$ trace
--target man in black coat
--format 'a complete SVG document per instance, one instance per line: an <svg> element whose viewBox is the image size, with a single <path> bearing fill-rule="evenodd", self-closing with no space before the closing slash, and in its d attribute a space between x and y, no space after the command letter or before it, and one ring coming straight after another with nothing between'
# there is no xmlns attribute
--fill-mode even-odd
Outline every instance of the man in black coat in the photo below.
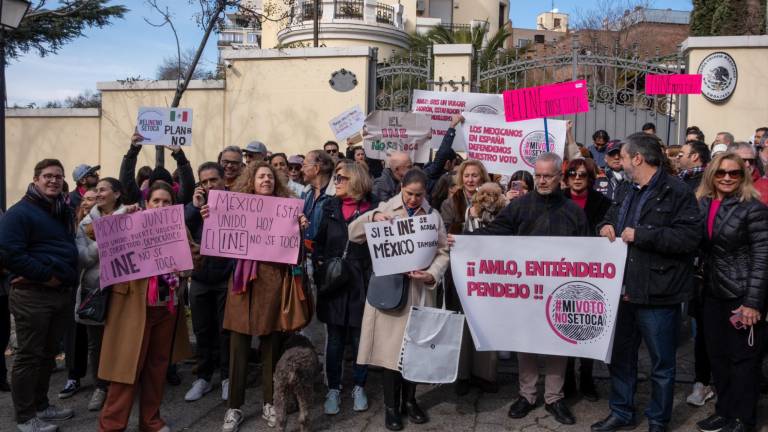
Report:
<svg viewBox="0 0 768 432"><path fill-rule="evenodd" d="M221 374L222 400L228 400L229 380L229 331L223 329L224 312L226 303L228 280L235 267L234 259L207 256L202 259L201 267L192 272L189 294L193 328L196 337L198 359L197 378L185 396L187 403L201 399L204 395L212 390L212 377L215 370L220 369ZM212 190L225 190L224 170L217 162L205 162L198 168L199 185L195 190L192 201L185 206L185 221L194 241L200 244L203 230L203 219L199 210L207 201L208 193Z"/></svg>
<svg viewBox="0 0 768 432"><path fill-rule="evenodd" d="M554 153L544 153L537 159L534 170L535 190L510 202L489 225L468 234L477 235L550 236L589 236L588 224L584 211L564 196L560 188L562 159ZM556 356L539 356L545 359L547 373L545 377L545 408L559 422L565 424L575 424L575 418L564 402L563 386L568 357ZM537 396L536 385L538 378L537 354L518 353L520 390L520 397L510 408L508 415L513 418L522 418L535 408ZM449 245L453 240L449 234Z"/></svg>
<svg viewBox="0 0 768 432"><path fill-rule="evenodd" d="M709 148L704 142L698 141L689 141L681 147L680 153L678 154L680 171L678 175L681 180L686 184L693 193L695 193L701 182L706 165L710 162L711 157Z"/></svg>
<svg viewBox="0 0 768 432"><path fill-rule="evenodd" d="M629 137L620 152L625 173L635 183L624 200L613 204L600 228L600 235L614 242L618 237L628 245L627 263L625 268L623 294L618 311L610 369L612 384L610 400L611 414L605 419L592 425L592 432L609 432L634 426L637 422L634 405L634 394L637 382L638 349L642 338L654 359L651 374L651 400L645 412L649 420L649 432L665 432L672 413L676 364L675 355L681 303L689 299L693 283L692 257L699 245L702 222L694 196L685 184L665 172L662 145L657 137L637 132Z"/></svg>

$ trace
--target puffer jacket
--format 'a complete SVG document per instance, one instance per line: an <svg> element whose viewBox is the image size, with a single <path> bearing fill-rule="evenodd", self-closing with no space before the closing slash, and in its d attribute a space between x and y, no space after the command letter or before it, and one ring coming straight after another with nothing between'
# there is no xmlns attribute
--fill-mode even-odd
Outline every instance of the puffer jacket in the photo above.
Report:
<svg viewBox="0 0 768 432"><path fill-rule="evenodd" d="M754 200L739 202L737 197L730 197L723 201L715 217L712 239L710 239L705 226L704 239L701 246L705 294L720 299L742 299L742 305L765 311L768 288L768 208L758 200ZM700 202L700 211L703 218L707 218L712 198L703 198Z"/></svg>

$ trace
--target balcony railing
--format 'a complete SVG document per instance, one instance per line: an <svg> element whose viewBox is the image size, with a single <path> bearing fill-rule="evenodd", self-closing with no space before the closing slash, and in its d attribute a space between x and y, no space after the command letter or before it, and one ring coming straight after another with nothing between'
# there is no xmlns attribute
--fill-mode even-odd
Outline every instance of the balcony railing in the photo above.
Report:
<svg viewBox="0 0 768 432"><path fill-rule="evenodd" d="M339 19L349 19L364 20L364 0L334 0L334 18Z"/></svg>
<svg viewBox="0 0 768 432"><path fill-rule="evenodd" d="M291 9L291 22L300 23L304 21L311 21L314 19L315 7L314 1L306 1L298 2L293 5ZM318 7L318 17L322 19L323 13L323 4L320 0Z"/></svg>
<svg viewBox="0 0 768 432"><path fill-rule="evenodd" d="M394 21L395 11L393 6L381 3L376 3L376 21L379 23L383 23L387 24L394 25Z"/></svg>
<svg viewBox="0 0 768 432"><path fill-rule="evenodd" d="M439 26L444 28L453 32L467 31L471 31L473 27L469 24L455 24L443 23Z"/></svg>

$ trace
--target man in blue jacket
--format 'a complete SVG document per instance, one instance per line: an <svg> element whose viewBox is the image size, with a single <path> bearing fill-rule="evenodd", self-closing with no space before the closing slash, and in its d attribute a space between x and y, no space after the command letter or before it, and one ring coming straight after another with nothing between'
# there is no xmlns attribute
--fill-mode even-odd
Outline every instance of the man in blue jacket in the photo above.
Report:
<svg viewBox="0 0 768 432"><path fill-rule="evenodd" d="M50 420L65 420L75 415L71 409L58 408L50 404L47 397L50 374L59 343L71 321L73 306L70 290L76 286L78 253L74 239L74 217L63 195L64 169L60 161L53 159L45 159L35 164L33 180L24 197L7 211L0 224L0 253L4 258L4 263L11 276L9 307L15 318L18 349L12 369L11 386L17 424L20 431L55 431L57 426L46 423Z"/></svg>

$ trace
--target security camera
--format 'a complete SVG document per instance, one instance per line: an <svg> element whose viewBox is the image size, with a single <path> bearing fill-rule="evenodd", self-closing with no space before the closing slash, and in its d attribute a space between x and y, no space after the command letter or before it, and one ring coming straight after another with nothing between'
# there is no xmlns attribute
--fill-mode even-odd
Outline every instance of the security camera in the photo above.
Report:
<svg viewBox="0 0 768 432"><path fill-rule="evenodd" d="M225 59L224 64L227 69L231 69L233 66L231 62L227 60L226 61Z"/></svg>

